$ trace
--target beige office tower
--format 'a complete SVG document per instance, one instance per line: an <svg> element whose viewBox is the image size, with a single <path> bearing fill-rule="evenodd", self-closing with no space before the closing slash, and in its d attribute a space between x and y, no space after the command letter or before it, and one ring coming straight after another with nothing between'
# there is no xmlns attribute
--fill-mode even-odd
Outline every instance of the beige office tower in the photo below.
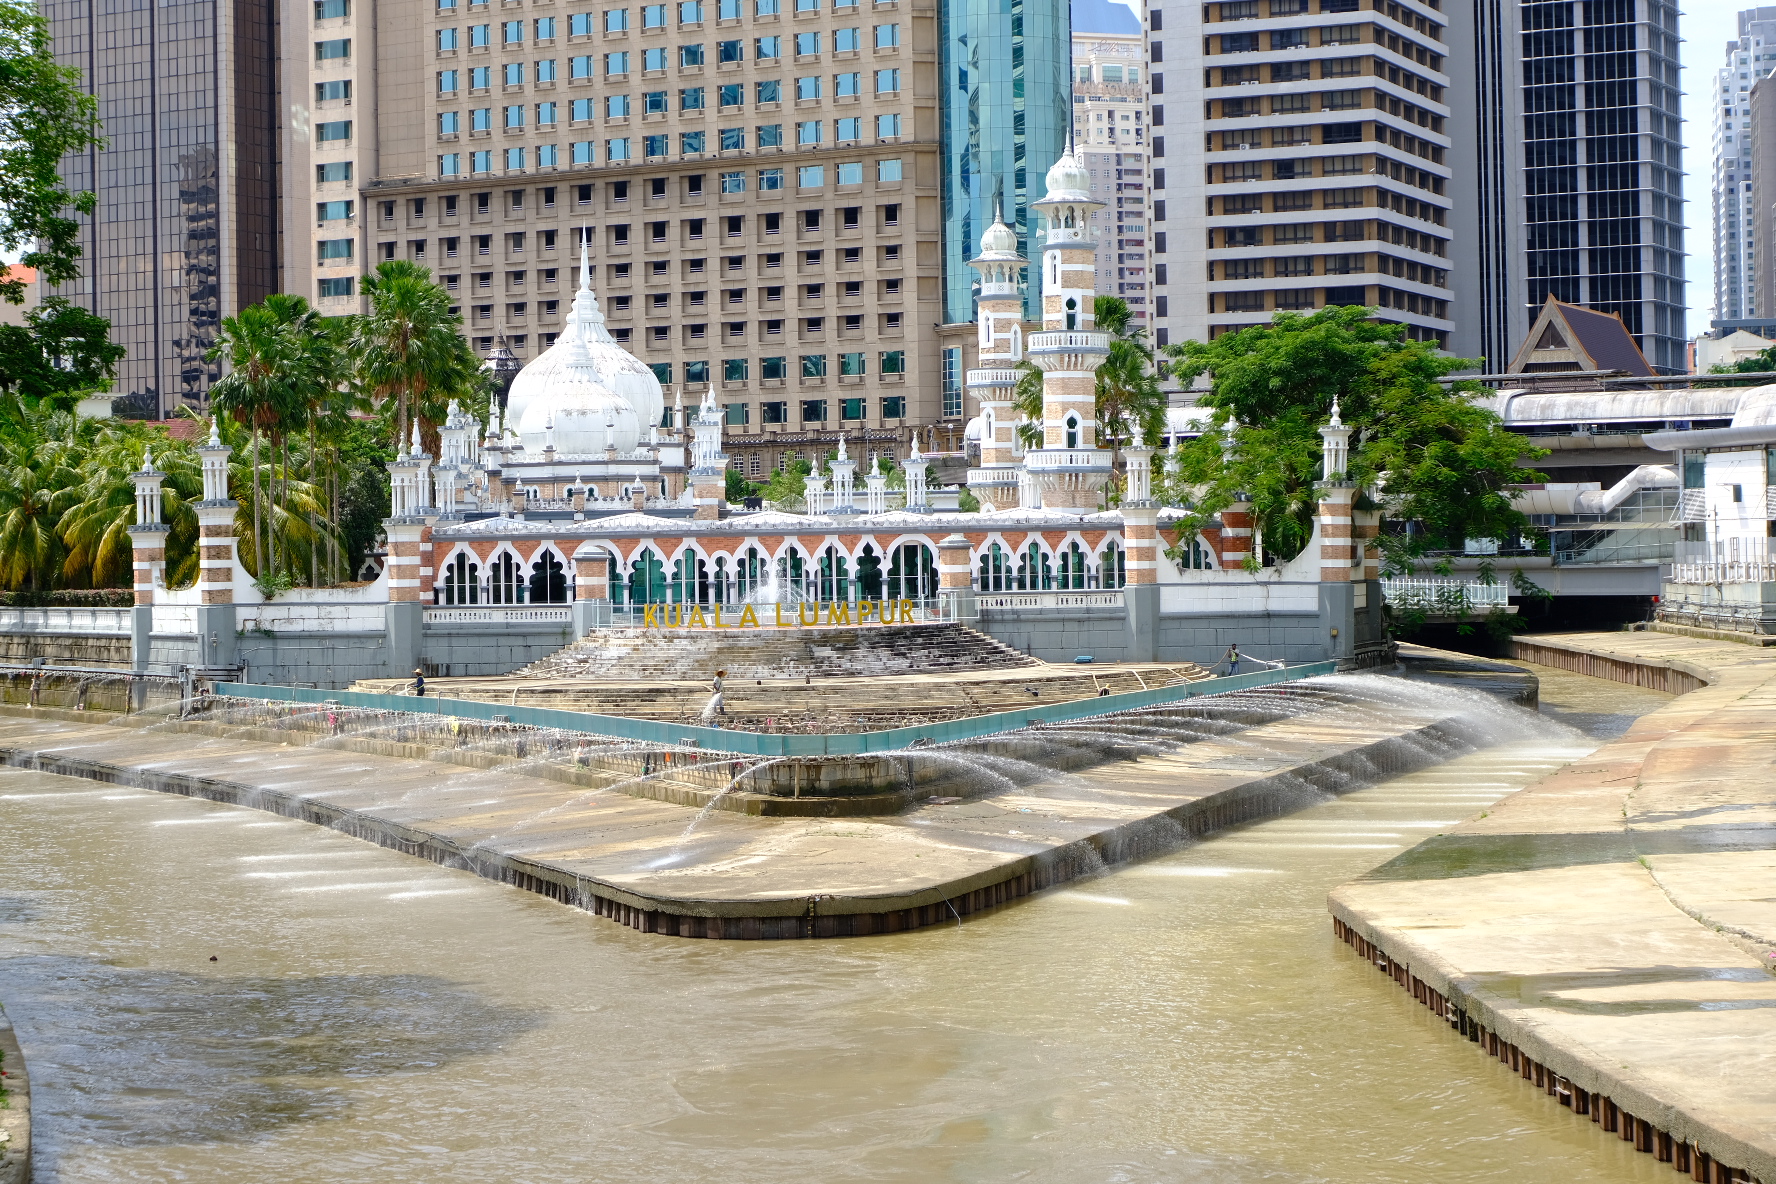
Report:
<svg viewBox="0 0 1776 1184"><path fill-rule="evenodd" d="M497 5L431 0L417 15L385 13L377 32L379 152L362 181L368 268L393 257L425 262L457 299L473 346L485 355L502 340L521 361L533 359L559 335L574 288L575 245L583 234L592 248L595 287L614 338L656 370L670 406L699 407L713 389L724 419L724 447L734 469L756 479L790 459L818 459L844 435L857 459L906 454L914 428L939 419L937 384L910 378L938 371L934 327L941 317L936 10L915 0L692 0L624 6L509 0Z"/></svg>
<svg viewBox="0 0 1776 1184"><path fill-rule="evenodd" d="M1129 8L1118 3L1074 4L1072 41L1073 83L1073 134L1076 148L1091 180L1090 194L1106 205L1093 221L1097 234L1097 292L1122 297L1130 306L1133 326L1147 328L1150 322L1146 99L1144 86L1145 50L1140 22Z"/></svg>
<svg viewBox="0 0 1776 1184"><path fill-rule="evenodd" d="M283 5L283 34L278 44L282 107L279 129L283 197L280 228L281 290L307 297L324 315L360 312L359 275L365 268L360 186L374 174L377 160L377 11L374 0L301 0Z"/></svg>
<svg viewBox="0 0 1776 1184"><path fill-rule="evenodd" d="M1435 0L1225 0L1204 4L1162 0L1149 8L1155 323L1158 343L1200 339L1270 320L1275 312L1346 304L1378 307L1380 319L1405 323L1411 337L1446 344L1452 329L1449 283L1450 142L1446 17Z"/></svg>

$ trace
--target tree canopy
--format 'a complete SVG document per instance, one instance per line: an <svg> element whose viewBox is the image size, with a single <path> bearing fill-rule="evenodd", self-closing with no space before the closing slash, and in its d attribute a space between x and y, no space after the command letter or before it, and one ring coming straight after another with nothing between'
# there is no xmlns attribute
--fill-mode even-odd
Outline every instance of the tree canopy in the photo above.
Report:
<svg viewBox="0 0 1776 1184"><path fill-rule="evenodd" d="M91 215L96 205L92 192L70 193L57 170L64 155L103 146L96 99L80 90L80 71L55 63L47 24L31 4L13 0L0 0L0 248L8 252L27 246L20 263L38 270L45 286L63 284L79 278L79 224L69 211ZM0 276L0 297L13 304L24 303L24 283L19 279Z"/></svg>
<svg viewBox="0 0 1776 1184"><path fill-rule="evenodd" d="M1307 314L1278 312L1271 323L1168 347L1171 368L1186 385L1206 373L1213 385L1196 400L1209 414L1201 437L1184 445L1165 467L1165 493L1190 505L1201 523L1243 494L1250 502L1266 553L1287 560L1300 552L1311 536L1323 446L1317 430L1328 421L1336 398L1344 422L1354 429L1347 478L1362 488L1379 490L1387 518L1410 526L1381 539L1387 566L1402 570L1428 550L1461 545L1465 538L1509 538L1529 525L1506 487L1544 478L1518 466L1519 458L1545 456L1505 429L1496 415L1472 401L1478 385L1438 381L1478 362L1439 354L1432 343L1407 339L1405 326L1375 321L1373 309L1338 305Z"/></svg>
<svg viewBox="0 0 1776 1184"><path fill-rule="evenodd" d="M49 296L27 314L24 325L0 325L0 389L14 392L30 403L53 398L66 410L81 393L107 388L115 373L116 365L127 351L109 341L110 322L58 296Z"/></svg>

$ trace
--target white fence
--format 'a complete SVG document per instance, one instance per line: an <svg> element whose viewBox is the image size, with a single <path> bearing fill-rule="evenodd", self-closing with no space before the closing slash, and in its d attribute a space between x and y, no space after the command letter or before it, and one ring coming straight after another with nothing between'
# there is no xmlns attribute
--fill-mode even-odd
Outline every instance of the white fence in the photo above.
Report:
<svg viewBox="0 0 1776 1184"><path fill-rule="evenodd" d="M566 623L572 620L572 608L566 605L554 606L517 605L511 606L486 605L482 606L429 607L424 610L424 624L511 624Z"/></svg>
<svg viewBox="0 0 1776 1184"><path fill-rule="evenodd" d="M237 628L249 630L314 633L337 632L381 632L386 626L386 606L381 603L288 603L273 601L255 605L237 607Z"/></svg>
<svg viewBox="0 0 1776 1184"><path fill-rule="evenodd" d="M1452 580L1420 579L1384 579L1381 583L1385 600L1399 610L1426 612L1435 615L1456 615L1509 606L1509 586L1505 584L1470 583Z"/></svg>
<svg viewBox="0 0 1776 1184"><path fill-rule="evenodd" d="M982 593L977 595L977 607L984 610L999 609L1031 609L1105 607L1121 607L1125 601L1121 590L1105 591L1053 591Z"/></svg>
<svg viewBox="0 0 1776 1184"><path fill-rule="evenodd" d="M0 607L0 633L28 633L126 636L130 634L130 608L82 608L78 607L32 608Z"/></svg>
<svg viewBox="0 0 1776 1184"><path fill-rule="evenodd" d="M1701 584L1753 583L1776 582L1776 561L1742 561L1677 563L1672 565L1670 580L1675 583Z"/></svg>

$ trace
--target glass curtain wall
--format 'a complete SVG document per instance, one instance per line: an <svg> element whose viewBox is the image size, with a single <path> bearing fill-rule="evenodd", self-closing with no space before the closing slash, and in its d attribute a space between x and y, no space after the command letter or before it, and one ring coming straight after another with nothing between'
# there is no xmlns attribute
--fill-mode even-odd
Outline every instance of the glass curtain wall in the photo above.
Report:
<svg viewBox="0 0 1776 1184"><path fill-rule="evenodd" d="M966 265L994 216L995 201L1003 196L1006 218L1018 233L1021 251L1029 255L1029 200L1041 197L1044 174L1061 152L1071 119L1070 21L1067 0L944 0L940 5L944 174L943 182L945 319L955 324L974 320L973 273ZM1026 317L1040 318L1040 293L1035 283L1026 292Z"/></svg>

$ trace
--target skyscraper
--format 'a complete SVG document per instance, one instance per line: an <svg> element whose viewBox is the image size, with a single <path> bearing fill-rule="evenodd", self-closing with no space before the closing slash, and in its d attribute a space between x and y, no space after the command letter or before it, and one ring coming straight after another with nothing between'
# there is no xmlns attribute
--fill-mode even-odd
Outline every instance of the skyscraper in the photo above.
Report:
<svg viewBox="0 0 1776 1184"><path fill-rule="evenodd" d="M1663 373L1684 369L1684 257L1677 9L1661 0L1563 0L1517 4L1485 0L1459 11L1459 40L1476 48L1455 66L1455 105L1461 125L1479 129L1456 146L1460 180L1454 205L1452 270L1462 316L1454 352L1482 356L1493 370L1512 355L1547 297L1619 315L1651 364Z"/></svg>
<svg viewBox="0 0 1776 1184"><path fill-rule="evenodd" d="M1404 323L1412 337L1446 344L1455 325L1450 306L1450 100L1446 56L1452 48L1439 0L1224 0L1210 3L1158 0L1148 9L1156 340L1163 344L1268 322L1275 311L1349 304L1377 306L1383 319Z"/></svg>
<svg viewBox="0 0 1776 1184"><path fill-rule="evenodd" d="M1712 128L1711 198L1715 281L1713 296L1714 319L1718 322L1736 322L1776 316L1776 308L1758 297L1764 268L1759 266L1759 249L1768 250L1754 229L1759 219L1754 200L1754 172L1776 165L1776 161L1766 162L1754 150L1752 96L1754 86L1776 68L1776 7L1761 7L1738 12L1738 37L1725 45L1725 61L1716 73Z"/></svg>
<svg viewBox="0 0 1776 1184"><path fill-rule="evenodd" d="M69 187L97 193L98 213L83 222L83 279L59 293L112 322L112 339L127 349L113 390L150 415L201 401L220 371L206 358L221 319L277 289L275 26L272 0L169 0L141 6L117 0L44 0L58 61L81 69L84 88L96 95L109 147L64 162Z"/></svg>
<svg viewBox="0 0 1776 1184"><path fill-rule="evenodd" d="M1129 303L1134 325L1145 328L1149 323L1149 240L1147 186L1147 116L1144 92L1145 51L1142 25L1131 9L1113 0L1077 0L1073 5L1073 134L1079 157L1091 179L1090 195L1106 207L1093 216L1097 239L1097 293L1117 295Z"/></svg>

